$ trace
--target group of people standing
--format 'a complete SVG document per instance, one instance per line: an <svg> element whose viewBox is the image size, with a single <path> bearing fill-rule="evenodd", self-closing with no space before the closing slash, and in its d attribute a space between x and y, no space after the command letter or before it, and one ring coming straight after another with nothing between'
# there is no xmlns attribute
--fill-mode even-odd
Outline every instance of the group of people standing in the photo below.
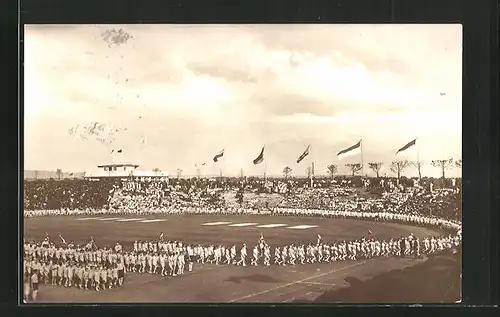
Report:
<svg viewBox="0 0 500 317"><path fill-rule="evenodd" d="M447 249L457 248L461 243L461 235L459 231L456 235L419 238L411 234L407 237L385 240L371 236L349 241L326 242L319 234L316 243L278 245L272 246L267 243L262 235L250 254L245 243L238 247L234 244L229 246L219 245L192 245L177 241L164 241L162 232L159 239L148 241L134 241L131 250L123 252L121 244L117 243L114 248L97 248L93 242L83 246L75 246L71 243L63 246L57 246L47 237L43 242L25 242L24 247L24 290L25 300L37 300L39 284L44 283L57 286L99 291L123 286L125 273L130 272L156 274L163 276L179 276L192 271L194 264L236 265L240 266L303 265L317 263L330 263L338 261L368 259L379 257L404 257L409 256L417 258Z"/></svg>
<svg viewBox="0 0 500 317"><path fill-rule="evenodd" d="M93 290L97 291L115 288L123 286L125 275L125 270L121 245L117 243L114 249L97 248L93 240L85 246L76 246L71 243L58 246L47 237L41 242L24 242L24 294L25 300L37 300L39 285L41 283L70 288L78 288L84 290Z"/></svg>

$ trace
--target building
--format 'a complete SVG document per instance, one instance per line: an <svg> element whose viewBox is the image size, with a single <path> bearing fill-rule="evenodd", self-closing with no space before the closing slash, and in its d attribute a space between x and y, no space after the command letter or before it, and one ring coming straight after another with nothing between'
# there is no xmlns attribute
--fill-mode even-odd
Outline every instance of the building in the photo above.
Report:
<svg viewBox="0 0 500 317"><path fill-rule="evenodd" d="M85 179L93 180L97 180L111 178L115 178L128 179L132 178L153 179L157 178L163 180L168 180L168 173L160 171L141 171L137 169L140 166L135 164L129 163L111 163L109 164L103 164L97 166L97 171L91 172L86 172L84 176Z"/></svg>

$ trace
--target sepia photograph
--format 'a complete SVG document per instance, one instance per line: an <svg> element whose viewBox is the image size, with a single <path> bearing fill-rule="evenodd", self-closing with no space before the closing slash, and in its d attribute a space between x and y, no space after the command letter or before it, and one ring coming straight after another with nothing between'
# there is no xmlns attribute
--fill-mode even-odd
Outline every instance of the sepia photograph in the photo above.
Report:
<svg viewBox="0 0 500 317"><path fill-rule="evenodd" d="M460 303L462 299L462 30L461 24L128 24L118 25L61 24L30 24L24 26L24 123L23 238L21 256L24 304L167 303Z"/></svg>

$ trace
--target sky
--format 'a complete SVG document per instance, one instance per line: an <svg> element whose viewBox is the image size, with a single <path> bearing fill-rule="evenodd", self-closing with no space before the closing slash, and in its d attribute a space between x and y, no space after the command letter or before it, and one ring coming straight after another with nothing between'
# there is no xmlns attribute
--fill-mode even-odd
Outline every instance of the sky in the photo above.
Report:
<svg viewBox="0 0 500 317"><path fill-rule="evenodd" d="M54 170L59 168L68 172L95 171L97 165L113 162L112 150L123 149L113 160L137 163L142 171L157 168L173 175L179 167L185 175L196 175L196 166L206 163L201 169L201 174L248 175L280 175L286 165L292 168L292 175L305 175L307 167L314 161L316 175L326 174L326 165L337 164L340 174L348 174L347 163L384 162L381 173L393 175L388 168L398 149L417 137L417 148L408 154L408 160L422 160L422 176L439 176L441 171L429 165L432 159L461 159L462 111L462 26L457 24L367 25L330 24L261 25L29 25L25 26L24 87L24 169ZM355 155L339 161L335 154L359 141L363 143L363 155ZM265 145L265 162L255 166L252 162ZM295 160L311 144L310 154L298 165ZM220 162L214 163L211 158L223 149L226 153ZM453 168L446 172L451 176L460 176L461 170ZM409 167L403 175L414 176L417 172ZM365 167L364 173L370 175L374 173Z"/></svg>

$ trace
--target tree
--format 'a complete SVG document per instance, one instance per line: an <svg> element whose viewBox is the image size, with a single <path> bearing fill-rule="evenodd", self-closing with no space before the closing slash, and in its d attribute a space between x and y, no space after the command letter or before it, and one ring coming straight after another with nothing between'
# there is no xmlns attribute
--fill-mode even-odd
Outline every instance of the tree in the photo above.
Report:
<svg viewBox="0 0 500 317"><path fill-rule="evenodd" d="M393 161L391 164L390 169L392 172L397 174L397 178L399 182L399 180L404 169L406 169L409 165L410 164L408 161L404 160L405 161Z"/></svg>
<svg viewBox="0 0 500 317"><path fill-rule="evenodd" d="M373 162L371 163L367 163L369 164L369 168L373 170L376 174L377 178L379 178L379 172L383 164L382 162Z"/></svg>
<svg viewBox="0 0 500 317"><path fill-rule="evenodd" d="M176 170L177 179L180 179L182 175L183 170L179 168Z"/></svg>
<svg viewBox="0 0 500 317"><path fill-rule="evenodd" d="M458 168L462 168L462 159L459 159L455 161L455 166Z"/></svg>
<svg viewBox="0 0 500 317"><path fill-rule="evenodd" d="M61 169L57 169L56 172L56 173L58 180L60 180L62 175L62 170Z"/></svg>
<svg viewBox="0 0 500 317"><path fill-rule="evenodd" d="M291 174L292 170L290 167L286 166L283 170L283 174L285 178L286 180L290 174Z"/></svg>
<svg viewBox="0 0 500 317"><path fill-rule="evenodd" d="M419 182L421 179L421 167L425 164L421 161L414 161L410 163L411 165L417 169L419 178Z"/></svg>
<svg viewBox="0 0 500 317"><path fill-rule="evenodd" d="M345 164L346 167L348 167L352 174L352 176L355 176L355 174L362 170L362 165L358 163L354 163L356 164Z"/></svg>
<svg viewBox="0 0 500 317"><path fill-rule="evenodd" d="M331 164L327 166L327 169L328 173L331 177L333 179L335 174L338 172L338 168L337 165L333 164Z"/></svg>
<svg viewBox="0 0 500 317"><path fill-rule="evenodd" d="M431 164L433 167L440 168L442 173L442 179L445 179L445 170L446 170L452 167L453 163L454 165L453 159L445 159L443 160L435 160L431 161Z"/></svg>

